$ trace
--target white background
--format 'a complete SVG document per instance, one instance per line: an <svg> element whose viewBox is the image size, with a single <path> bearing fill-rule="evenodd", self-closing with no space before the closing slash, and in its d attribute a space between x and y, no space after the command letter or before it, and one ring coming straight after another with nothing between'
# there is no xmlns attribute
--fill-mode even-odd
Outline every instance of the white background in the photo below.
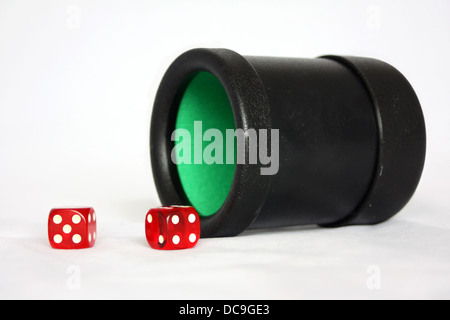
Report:
<svg viewBox="0 0 450 320"><path fill-rule="evenodd" d="M187 1L46 1L0 0L0 298L93 298L198 299L403 298L450 298L450 206L449 202L450 80L450 1L444 1ZM144 237L144 217L149 208L159 205L150 170L148 136L152 104L159 81L173 58L193 47L226 47L244 55L314 57L325 54L343 54L375 57L392 64L408 78L421 101L427 124L427 158L422 180L413 199L396 217L381 225L328 229L297 227L247 232L235 238L202 239L194 249L168 252L150 249ZM98 217L98 240L93 249L69 251L50 249L47 238L47 217L51 207L89 204L96 209Z"/></svg>

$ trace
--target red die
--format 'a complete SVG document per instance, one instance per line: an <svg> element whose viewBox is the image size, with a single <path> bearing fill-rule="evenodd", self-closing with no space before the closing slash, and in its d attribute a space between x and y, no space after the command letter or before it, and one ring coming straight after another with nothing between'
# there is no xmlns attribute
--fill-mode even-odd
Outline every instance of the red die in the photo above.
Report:
<svg viewBox="0 0 450 320"><path fill-rule="evenodd" d="M96 214L93 208L89 207L84 207L80 208L55 208L50 211L48 222L48 236L51 247L58 249L75 249L88 248L94 246L96 238Z"/></svg>
<svg viewBox="0 0 450 320"><path fill-rule="evenodd" d="M197 212L193 207L185 206L170 206L151 209L147 214L145 223L146 237L149 244L152 248L167 250L191 248L196 244L200 236L200 220Z"/></svg>

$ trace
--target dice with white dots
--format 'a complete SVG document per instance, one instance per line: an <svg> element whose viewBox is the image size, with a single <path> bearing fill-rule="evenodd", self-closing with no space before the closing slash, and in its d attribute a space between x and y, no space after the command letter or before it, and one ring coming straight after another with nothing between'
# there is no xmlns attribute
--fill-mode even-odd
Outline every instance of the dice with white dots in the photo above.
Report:
<svg viewBox="0 0 450 320"><path fill-rule="evenodd" d="M51 247L57 249L75 249L88 248L94 246L97 237L96 222L97 218L94 209L91 207L81 207L79 208L53 208L50 212L48 220L48 236Z"/></svg>
<svg viewBox="0 0 450 320"><path fill-rule="evenodd" d="M197 212L193 207L187 206L169 206L167 207L163 207L150 209L146 215L145 224L146 237L149 244L152 248L165 250L184 249L193 247L197 243L200 236L200 220Z"/></svg>

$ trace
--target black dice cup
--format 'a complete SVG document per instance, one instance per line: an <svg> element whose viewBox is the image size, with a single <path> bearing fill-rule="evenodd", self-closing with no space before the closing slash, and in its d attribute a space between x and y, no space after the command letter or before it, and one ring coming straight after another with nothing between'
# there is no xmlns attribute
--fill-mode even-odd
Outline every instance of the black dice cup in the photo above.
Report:
<svg viewBox="0 0 450 320"><path fill-rule="evenodd" d="M390 218L401 210L413 195L420 180L425 158L426 140L424 119L418 98L406 78L391 65L376 59L350 56L324 56L312 59L251 56L244 56L227 49L194 49L181 54L168 68L156 93L151 120L150 137L150 153L153 176L159 197L163 205L190 205L196 208L201 218L201 237L234 236L249 228L266 228L297 225L317 225L329 227L380 223Z"/></svg>

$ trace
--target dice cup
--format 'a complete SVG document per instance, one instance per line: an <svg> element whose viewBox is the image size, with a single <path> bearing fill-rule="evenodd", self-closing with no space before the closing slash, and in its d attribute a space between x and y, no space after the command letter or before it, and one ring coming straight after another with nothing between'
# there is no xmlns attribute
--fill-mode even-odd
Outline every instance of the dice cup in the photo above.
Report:
<svg viewBox="0 0 450 320"><path fill-rule="evenodd" d="M249 228L262 228L313 224L329 227L363 224L375 224L385 221L400 211L412 196L419 182L425 159L426 137L424 120L419 101L412 87L403 75L389 64L372 58L341 56L324 56L312 59L250 56L242 56L228 49L193 49L182 54L170 65L161 82L155 98L150 129L150 152L153 176L162 205L192 205L200 212L202 237L234 236ZM244 133L242 146L247 157L243 163L237 160L228 164L218 147L210 154L218 157L215 163L205 164L206 160L179 163L172 159L207 153L208 144L218 140L204 136L206 129L216 129L210 132L226 134L227 129L241 129ZM273 169L269 174L263 174L261 169L270 167L267 162L248 160L253 149L250 131L261 133L261 129L266 130L268 155L272 155ZM184 140L173 135L175 129L182 129L189 133L200 133L200 145L190 142L194 149L189 156L187 147L182 153L175 152L174 146ZM234 148L240 145L235 138ZM192 125L196 121L204 127ZM222 155L224 161L217 161Z"/></svg>

